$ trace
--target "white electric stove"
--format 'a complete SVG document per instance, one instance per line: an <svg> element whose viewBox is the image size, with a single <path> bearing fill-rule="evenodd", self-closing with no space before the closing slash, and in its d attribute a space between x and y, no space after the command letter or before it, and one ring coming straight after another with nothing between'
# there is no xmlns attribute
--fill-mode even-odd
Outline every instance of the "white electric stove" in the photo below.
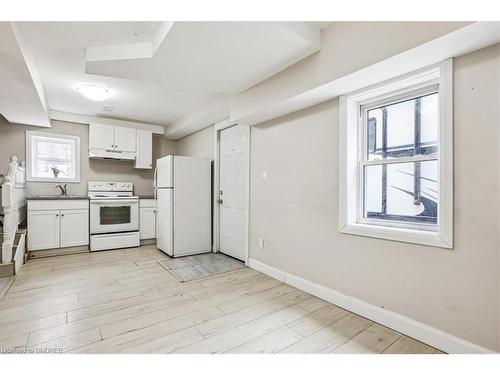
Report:
<svg viewBox="0 0 500 375"><path fill-rule="evenodd" d="M88 182L88 194L90 198L90 251L106 250L129 247L136 247L140 245L139 224L139 198L133 195L133 183L129 182Z"/></svg>

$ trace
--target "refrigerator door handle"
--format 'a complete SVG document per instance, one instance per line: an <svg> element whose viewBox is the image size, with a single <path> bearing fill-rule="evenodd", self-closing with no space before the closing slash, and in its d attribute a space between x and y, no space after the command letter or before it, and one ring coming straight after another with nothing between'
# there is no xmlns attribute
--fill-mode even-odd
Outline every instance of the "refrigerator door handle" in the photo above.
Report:
<svg viewBox="0 0 500 375"><path fill-rule="evenodd" d="M156 201L157 198L157 176L158 164L157 162L155 166L154 177L153 196Z"/></svg>

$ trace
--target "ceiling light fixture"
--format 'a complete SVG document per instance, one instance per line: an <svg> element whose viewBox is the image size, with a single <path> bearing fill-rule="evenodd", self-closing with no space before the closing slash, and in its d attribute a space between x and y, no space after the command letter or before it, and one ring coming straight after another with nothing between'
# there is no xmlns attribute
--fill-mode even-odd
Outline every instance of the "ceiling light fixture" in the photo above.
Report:
<svg viewBox="0 0 500 375"><path fill-rule="evenodd" d="M91 84L83 84L79 86L78 85L77 89L82 95L91 100L96 101L102 101L107 99L110 95L110 91L105 87L99 85Z"/></svg>

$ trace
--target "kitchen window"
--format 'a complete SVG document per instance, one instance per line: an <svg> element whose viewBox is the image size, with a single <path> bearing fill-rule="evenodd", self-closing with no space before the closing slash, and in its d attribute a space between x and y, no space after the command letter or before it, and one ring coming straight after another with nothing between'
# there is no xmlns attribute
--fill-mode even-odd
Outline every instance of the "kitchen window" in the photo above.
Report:
<svg viewBox="0 0 500 375"><path fill-rule="evenodd" d="M80 137L73 136L27 131L26 136L27 181L34 181L61 182L80 182Z"/></svg>
<svg viewBox="0 0 500 375"><path fill-rule="evenodd" d="M400 241L452 248L452 61L448 60L439 65L341 97L340 138L340 175L339 228L341 232Z"/></svg>

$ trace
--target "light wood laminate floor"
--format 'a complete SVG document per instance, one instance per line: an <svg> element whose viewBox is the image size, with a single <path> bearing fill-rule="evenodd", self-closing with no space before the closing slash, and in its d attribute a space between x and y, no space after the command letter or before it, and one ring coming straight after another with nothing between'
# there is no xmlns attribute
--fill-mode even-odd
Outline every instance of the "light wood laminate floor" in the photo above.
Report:
<svg viewBox="0 0 500 375"><path fill-rule="evenodd" d="M167 257L153 246L35 259L24 266L0 304L0 352L105 353L441 353L433 348L289 286L249 268L245 268L193 281L181 283L156 262Z"/></svg>

